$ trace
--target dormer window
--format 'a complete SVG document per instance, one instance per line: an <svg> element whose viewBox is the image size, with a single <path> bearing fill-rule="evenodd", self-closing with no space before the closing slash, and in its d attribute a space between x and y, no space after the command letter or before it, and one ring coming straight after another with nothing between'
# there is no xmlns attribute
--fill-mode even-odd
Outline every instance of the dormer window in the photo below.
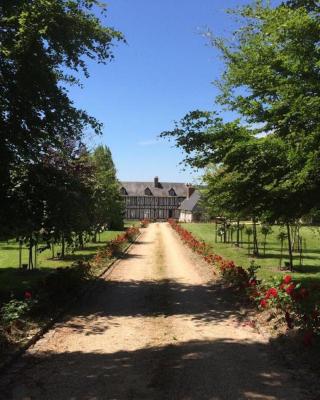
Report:
<svg viewBox="0 0 320 400"><path fill-rule="evenodd" d="M169 195L172 196L176 196L176 193L174 189L172 187L169 191Z"/></svg>
<svg viewBox="0 0 320 400"><path fill-rule="evenodd" d="M146 188L144 192L146 196L152 196L153 195L150 189L148 188Z"/></svg>
<svg viewBox="0 0 320 400"><path fill-rule="evenodd" d="M125 196L128 195L128 194L125 188L123 186L120 190L120 194Z"/></svg>

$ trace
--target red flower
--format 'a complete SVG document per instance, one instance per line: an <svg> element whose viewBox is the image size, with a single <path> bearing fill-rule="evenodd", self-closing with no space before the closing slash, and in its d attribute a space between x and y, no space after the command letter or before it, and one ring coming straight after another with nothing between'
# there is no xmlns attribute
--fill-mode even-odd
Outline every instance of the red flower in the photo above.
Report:
<svg viewBox="0 0 320 400"><path fill-rule="evenodd" d="M294 283L291 283L286 289L286 293L290 295L291 297L296 286Z"/></svg>
<svg viewBox="0 0 320 400"><path fill-rule="evenodd" d="M266 299L262 299L260 302L260 306L264 308L268 307L267 306L267 300Z"/></svg>
<svg viewBox="0 0 320 400"><path fill-rule="evenodd" d="M292 277L290 275L286 275L285 277L284 275L283 281L285 284L289 284L292 280Z"/></svg>
<svg viewBox="0 0 320 400"><path fill-rule="evenodd" d="M285 282L284 284L283 282L281 285L280 283L279 289L284 290L286 286Z"/></svg>
<svg viewBox="0 0 320 400"><path fill-rule="evenodd" d="M31 299L32 297L32 293L30 291L26 291L24 294L25 299Z"/></svg>
<svg viewBox="0 0 320 400"><path fill-rule="evenodd" d="M274 298L278 297L278 293L276 288L272 288L268 289L268 290L265 297L267 298L265 299L269 299L270 297L274 297Z"/></svg>

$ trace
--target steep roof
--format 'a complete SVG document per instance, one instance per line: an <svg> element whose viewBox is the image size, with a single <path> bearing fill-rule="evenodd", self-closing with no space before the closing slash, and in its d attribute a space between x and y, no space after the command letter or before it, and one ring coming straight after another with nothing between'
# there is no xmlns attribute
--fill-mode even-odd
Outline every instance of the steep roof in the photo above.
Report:
<svg viewBox="0 0 320 400"><path fill-rule="evenodd" d="M129 196L145 196L145 189L149 188L153 196L160 197L170 197L169 193L170 189L174 190L177 197L187 197L187 186L183 183L161 182L158 183L158 187L156 187L153 181L151 182L120 182L120 186L124 188Z"/></svg>
<svg viewBox="0 0 320 400"><path fill-rule="evenodd" d="M186 211L195 211L198 207L197 208L200 198L200 194L198 191L194 191L192 195L184 200L179 207L179 210Z"/></svg>

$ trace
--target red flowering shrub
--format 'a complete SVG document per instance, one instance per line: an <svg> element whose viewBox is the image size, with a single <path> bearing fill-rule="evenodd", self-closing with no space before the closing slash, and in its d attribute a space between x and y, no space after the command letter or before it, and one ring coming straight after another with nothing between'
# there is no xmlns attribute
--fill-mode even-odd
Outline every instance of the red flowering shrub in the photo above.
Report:
<svg viewBox="0 0 320 400"><path fill-rule="evenodd" d="M262 308L266 308L268 304L266 299L261 299L260 301L260 305Z"/></svg>
<svg viewBox="0 0 320 400"><path fill-rule="evenodd" d="M29 291L25 291L24 296L25 299L28 300L32 298L32 293Z"/></svg>
<svg viewBox="0 0 320 400"><path fill-rule="evenodd" d="M105 247L99 250L94 258L94 264L99 265L106 259L110 259L119 256L122 252L124 247L129 241L129 243L133 242L140 232L138 228L132 227L127 229L124 233L119 235L114 239L108 242Z"/></svg>
<svg viewBox="0 0 320 400"><path fill-rule="evenodd" d="M292 277L290 275L286 275L285 277L284 275L283 282L284 284L288 284L292 281Z"/></svg>
<svg viewBox="0 0 320 400"><path fill-rule="evenodd" d="M135 227L131 227L127 229L124 235L124 240L126 240L130 242L133 242L140 232L138 228Z"/></svg>
<svg viewBox="0 0 320 400"><path fill-rule="evenodd" d="M295 283L290 283L285 289L286 293L291 296L293 295L294 290L296 286Z"/></svg>
<svg viewBox="0 0 320 400"><path fill-rule="evenodd" d="M271 309L283 315L283 319L287 325L288 329L296 328L305 332L303 340L306 346L312 344L316 334L320 336L320 307L316 293L320 289L318 285L309 290L302 286L301 283L293 282L291 275L286 275L279 280L276 279L271 282L261 282L256 279L256 271L258 267L253 264L247 269L235 265L234 261L225 259L219 255L215 254L209 246L196 238L174 220L169 220L170 225L178 234L183 242L195 252L203 257L204 261L211 265L220 272L224 280L229 284L239 289L243 290L250 299L255 302L260 309Z"/></svg>
<svg viewBox="0 0 320 400"><path fill-rule="evenodd" d="M234 261L225 259L219 255L213 253L209 245L203 241L199 240L193 236L191 232L190 232L185 229L174 220L168 220L171 226L178 234L184 243L189 247L195 252L203 257L204 261L213 266L219 270L224 279L228 284L238 288L246 288L249 284L251 276L246 270L241 267L235 265Z"/></svg>
<svg viewBox="0 0 320 400"><path fill-rule="evenodd" d="M273 288L268 289L265 296L266 299L269 299L273 297L273 298L277 298L278 296L278 292L276 288L272 287Z"/></svg>

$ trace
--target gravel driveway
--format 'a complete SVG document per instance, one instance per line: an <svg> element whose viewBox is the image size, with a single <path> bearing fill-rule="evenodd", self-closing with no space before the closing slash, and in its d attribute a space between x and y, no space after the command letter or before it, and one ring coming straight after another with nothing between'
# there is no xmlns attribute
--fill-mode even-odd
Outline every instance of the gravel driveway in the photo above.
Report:
<svg viewBox="0 0 320 400"><path fill-rule="evenodd" d="M173 230L165 223L154 223L144 230L137 243L133 245L125 258L115 264L113 268L81 302L65 320L58 324L30 349L20 361L14 365L2 379L0 399L29 400L33 399L46 400L127 400L131 399L180 400L229 400L252 399L304 400L309 399L307 393L302 391L279 360L274 357L267 340L243 322L239 308L231 301L229 296L214 279L207 266L203 266L188 249L183 246Z"/></svg>

